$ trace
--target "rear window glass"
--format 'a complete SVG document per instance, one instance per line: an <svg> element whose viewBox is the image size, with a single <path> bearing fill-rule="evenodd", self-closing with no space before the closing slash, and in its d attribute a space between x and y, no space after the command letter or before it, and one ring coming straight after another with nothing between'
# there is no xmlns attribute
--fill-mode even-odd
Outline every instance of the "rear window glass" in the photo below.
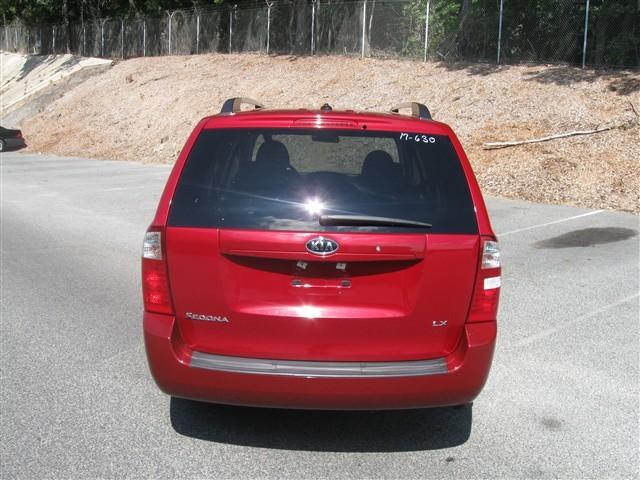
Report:
<svg viewBox="0 0 640 480"><path fill-rule="evenodd" d="M478 233L474 210L465 176L448 136L393 132L311 130L237 129L203 130L191 150L172 201L169 219L169 226L306 231L381 232ZM430 229L409 226L341 225L320 225L319 218L324 215L384 217L432 224Z"/></svg>

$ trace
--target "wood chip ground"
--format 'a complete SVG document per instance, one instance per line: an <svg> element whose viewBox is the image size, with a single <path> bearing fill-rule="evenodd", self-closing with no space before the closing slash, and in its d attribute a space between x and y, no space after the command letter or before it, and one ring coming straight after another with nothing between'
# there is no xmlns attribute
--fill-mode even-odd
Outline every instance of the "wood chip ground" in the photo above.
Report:
<svg viewBox="0 0 640 480"><path fill-rule="evenodd" d="M318 107L327 102L339 109L384 111L399 102L413 100L427 103L435 118L451 125L457 132L471 160L484 192L491 195L535 201L629 211L640 213L640 127L617 129L592 135L567 138L497 150L483 150L482 143L542 137L566 131L594 129L598 126L625 122L634 117L630 102L640 109L640 73L636 71L599 71L562 66L501 66L470 64L449 64L342 57L296 57L241 54L141 58L119 62L107 72L85 81L22 125L32 150L66 155L140 161L150 163L173 163L193 125L202 117L218 112L224 99L234 96L247 96L261 100L270 107Z"/></svg>

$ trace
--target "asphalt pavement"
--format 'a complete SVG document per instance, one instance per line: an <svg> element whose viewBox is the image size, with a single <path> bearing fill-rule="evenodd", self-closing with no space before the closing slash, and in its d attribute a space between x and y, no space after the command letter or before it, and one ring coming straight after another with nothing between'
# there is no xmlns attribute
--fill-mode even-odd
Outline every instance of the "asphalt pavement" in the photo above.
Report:
<svg viewBox="0 0 640 480"><path fill-rule="evenodd" d="M0 478L4 479L116 477L213 478L289 477L294 478L474 478L486 477L569 478L637 478L639 470L639 217L632 214L487 198L494 228L501 242L504 262L498 345L489 382L471 409L441 409L383 412L332 412L272 410L211 405L169 398L157 389L147 369L142 336L139 268L141 243L170 167L13 153L1 154Z"/></svg>

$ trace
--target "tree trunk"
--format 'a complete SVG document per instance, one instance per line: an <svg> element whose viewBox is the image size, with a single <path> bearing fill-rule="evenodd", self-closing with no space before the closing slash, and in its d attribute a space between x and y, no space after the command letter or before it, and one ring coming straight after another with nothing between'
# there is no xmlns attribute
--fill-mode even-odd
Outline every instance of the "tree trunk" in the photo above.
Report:
<svg viewBox="0 0 640 480"><path fill-rule="evenodd" d="M295 47L297 52L304 55L306 52L310 52L310 22L311 14L309 11L310 2L305 1L298 4L296 8L297 15L296 16L296 37L295 35L296 42Z"/></svg>
<svg viewBox="0 0 640 480"><path fill-rule="evenodd" d="M290 54L295 53L294 47L294 43L295 36L294 27L295 15L297 8L297 4L295 1L289 12L288 33L288 49Z"/></svg>
<svg viewBox="0 0 640 480"><path fill-rule="evenodd" d="M228 9L223 9L218 16L217 41L217 46L216 51L220 53L228 53L229 33L229 25L230 17Z"/></svg>
<svg viewBox="0 0 640 480"><path fill-rule="evenodd" d="M594 66L602 66L604 57L607 33L606 29L608 21L606 17L601 16L597 16L596 19L595 31L595 35L590 35L595 41L595 46L589 45L590 49L595 52L594 56L592 60Z"/></svg>
<svg viewBox="0 0 640 480"><path fill-rule="evenodd" d="M98 0L86 0L86 4L87 4L90 15L94 23L98 23L102 15L101 14L101 8L100 1Z"/></svg>
<svg viewBox="0 0 640 480"><path fill-rule="evenodd" d="M70 36L69 17L68 4L68 0L62 0L63 31L65 45L65 49L67 54L71 53L70 42Z"/></svg>
<svg viewBox="0 0 640 480"><path fill-rule="evenodd" d="M459 52L459 45L462 41L464 37L464 26L471 7L471 0L463 0L458 13L458 25L456 31L450 36L448 41L444 43L444 55L440 54L444 59L448 58L450 53L455 49L456 57Z"/></svg>
<svg viewBox="0 0 640 480"><path fill-rule="evenodd" d="M459 13L458 30L456 37L457 43L463 46L467 43L467 32L465 26L466 21L471 9L471 0L463 0Z"/></svg>
<svg viewBox="0 0 640 480"><path fill-rule="evenodd" d="M372 24L373 20L373 16L376 4L376 0L373 0L370 6L370 7L367 36L366 35L367 40L367 44L365 50L365 52L370 52L371 40Z"/></svg>

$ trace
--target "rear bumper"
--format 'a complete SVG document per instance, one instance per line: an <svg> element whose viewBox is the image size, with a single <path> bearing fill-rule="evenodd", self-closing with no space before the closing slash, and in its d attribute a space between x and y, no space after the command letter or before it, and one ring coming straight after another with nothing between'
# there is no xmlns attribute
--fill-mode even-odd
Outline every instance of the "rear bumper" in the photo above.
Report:
<svg viewBox="0 0 640 480"><path fill-rule="evenodd" d="M447 357L419 362L358 363L265 361L210 355L192 351L182 341L174 317L144 312L144 335L150 370L159 388L169 395L217 403L269 407L323 409L398 409L458 405L472 401L480 392L488 376L493 355L496 335L496 322L466 324L465 332L457 349Z"/></svg>

